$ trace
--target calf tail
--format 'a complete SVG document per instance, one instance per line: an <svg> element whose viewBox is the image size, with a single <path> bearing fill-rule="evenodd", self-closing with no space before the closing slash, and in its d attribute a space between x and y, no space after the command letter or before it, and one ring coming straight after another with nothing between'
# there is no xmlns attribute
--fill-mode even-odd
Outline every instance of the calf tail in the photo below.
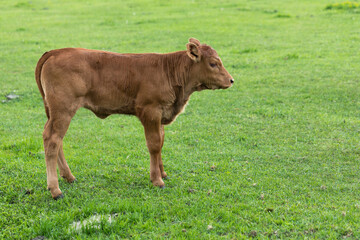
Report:
<svg viewBox="0 0 360 240"><path fill-rule="evenodd" d="M39 60L36 67L35 72L35 77L38 87L43 99L45 108L45 111L48 119L50 118L49 113L49 109L46 102L45 98L45 94L43 88L42 89L41 78L41 74L42 68L44 64L51 55L49 52L45 52Z"/></svg>

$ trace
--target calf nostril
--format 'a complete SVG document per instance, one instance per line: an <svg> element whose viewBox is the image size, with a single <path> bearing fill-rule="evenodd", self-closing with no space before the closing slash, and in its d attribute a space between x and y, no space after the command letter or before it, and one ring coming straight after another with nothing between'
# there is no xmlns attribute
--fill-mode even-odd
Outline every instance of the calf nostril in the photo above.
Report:
<svg viewBox="0 0 360 240"><path fill-rule="evenodd" d="M230 83L233 84L234 83L234 79L230 79Z"/></svg>

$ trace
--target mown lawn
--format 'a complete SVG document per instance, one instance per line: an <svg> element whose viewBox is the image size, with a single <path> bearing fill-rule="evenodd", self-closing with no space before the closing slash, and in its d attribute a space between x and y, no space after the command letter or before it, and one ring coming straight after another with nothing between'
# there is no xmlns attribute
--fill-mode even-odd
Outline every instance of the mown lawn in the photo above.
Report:
<svg viewBox="0 0 360 240"><path fill-rule="evenodd" d="M318 238L323 239L360 238L360 8L355 5L327 5L341 2L321 0L223 1L61 1L33 0L29 1L0 1L0 239L121 239L125 238L146 239L171 238L205 239L282 238ZM142 126L135 117L117 115L101 120L87 110L80 110L74 118L64 141L64 152L73 173L78 181L71 185L60 179L60 187L66 198L54 202L46 188L46 170L42 142L42 131L46 118L41 97L34 80L34 68L42 53L51 49L66 47L79 47L120 52L166 52L184 50L189 37L195 37L215 48L235 80L235 85L227 90L194 92L186 111L172 125L167 126L163 156L166 171L170 177L164 190L153 187L149 180L149 159ZM74 222L88 221L94 217L100 219L78 230L72 228ZM11 93L19 95L18 99L7 101L5 96Z"/></svg>

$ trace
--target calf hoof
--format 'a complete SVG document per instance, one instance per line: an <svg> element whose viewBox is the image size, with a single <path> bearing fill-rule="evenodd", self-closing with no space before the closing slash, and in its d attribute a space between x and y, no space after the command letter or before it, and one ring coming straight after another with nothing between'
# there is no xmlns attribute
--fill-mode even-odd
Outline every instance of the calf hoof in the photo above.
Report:
<svg viewBox="0 0 360 240"><path fill-rule="evenodd" d="M167 175L166 172L162 172L161 175L163 179L167 179Z"/></svg>
<svg viewBox="0 0 360 240"><path fill-rule="evenodd" d="M64 197L60 189L59 188L55 189L55 190L48 187L48 189L51 193L53 199L56 200L57 200Z"/></svg>
<svg viewBox="0 0 360 240"><path fill-rule="evenodd" d="M153 181L152 180L153 186L157 186L161 188L165 187L165 185L161 178L158 179Z"/></svg>
<svg viewBox="0 0 360 240"><path fill-rule="evenodd" d="M74 177L71 181L67 180L68 183L73 183L77 182L77 179L75 178Z"/></svg>
<svg viewBox="0 0 360 240"><path fill-rule="evenodd" d="M62 194L58 195L59 196L52 198L57 201L58 200L64 198L64 196L65 195Z"/></svg>
<svg viewBox="0 0 360 240"><path fill-rule="evenodd" d="M62 176L62 178L64 178L68 183L72 183L76 181L76 178L73 176Z"/></svg>

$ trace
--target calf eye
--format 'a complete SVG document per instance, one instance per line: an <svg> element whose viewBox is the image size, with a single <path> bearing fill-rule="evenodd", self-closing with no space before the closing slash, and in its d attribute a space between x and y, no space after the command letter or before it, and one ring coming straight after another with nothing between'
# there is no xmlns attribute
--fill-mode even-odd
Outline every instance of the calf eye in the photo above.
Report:
<svg viewBox="0 0 360 240"><path fill-rule="evenodd" d="M210 63L210 65L213 69L214 68L218 65L214 63Z"/></svg>

